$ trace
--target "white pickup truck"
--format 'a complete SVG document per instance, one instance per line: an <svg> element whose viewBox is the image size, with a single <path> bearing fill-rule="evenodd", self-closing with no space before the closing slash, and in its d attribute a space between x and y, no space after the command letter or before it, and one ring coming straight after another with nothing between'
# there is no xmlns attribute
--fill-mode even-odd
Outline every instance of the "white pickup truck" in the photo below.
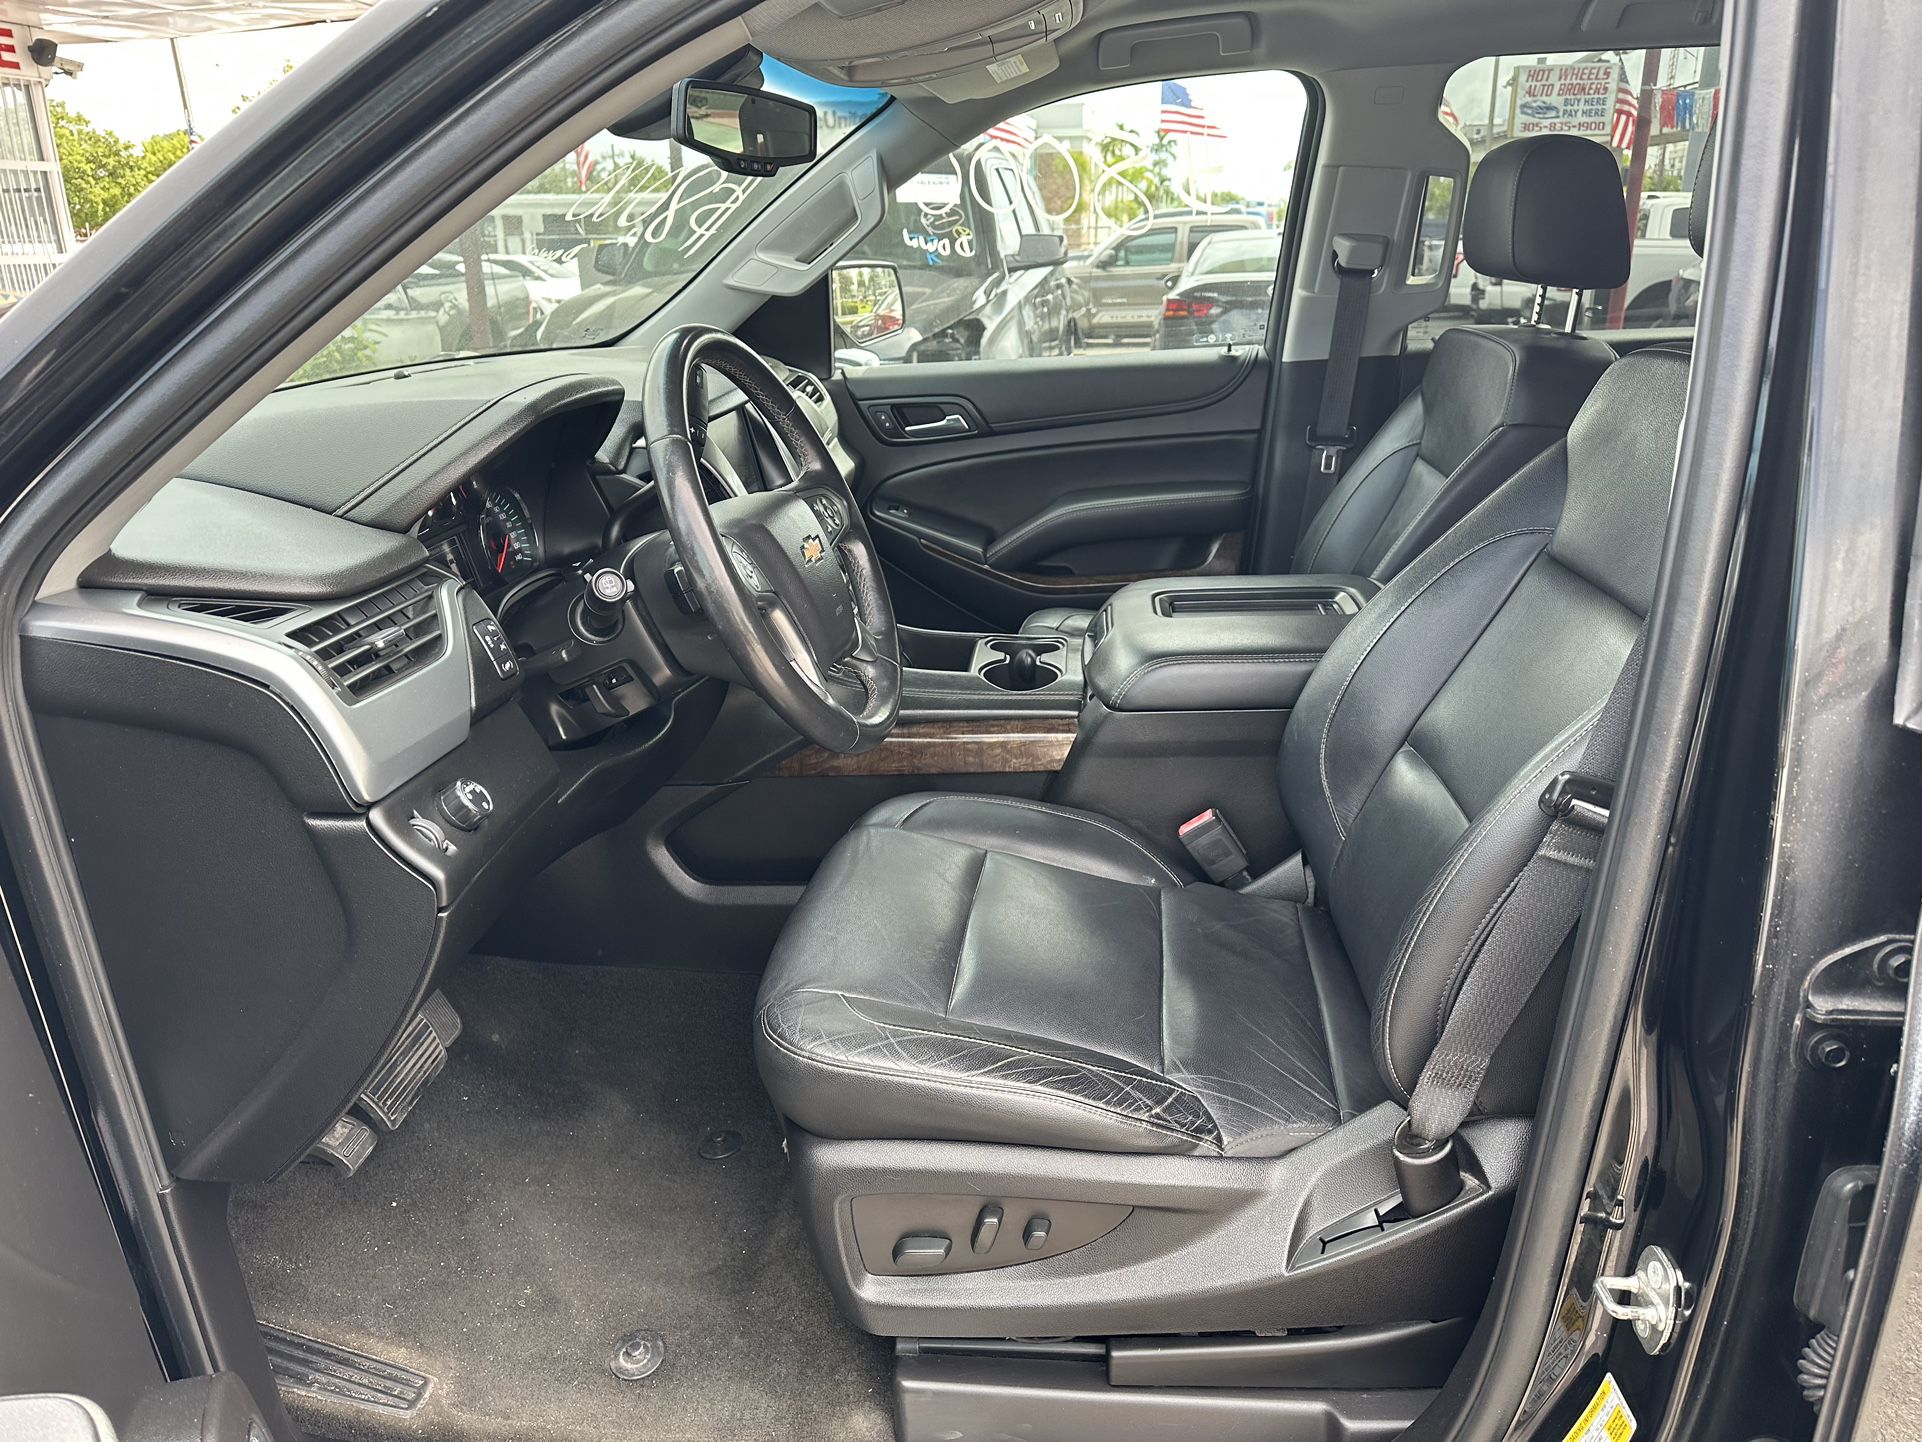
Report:
<svg viewBox="0 0 1922 1442"><path fill-rule="evenodd" d="M1686 238L1690 195L1676 192L1644 193L1633 243L1624 326L1632 330L1664 325L1670 317L1671 282L1697 259ZM1511 320L1527 313L1535 288L1524 283L1483 276L1469 268L1458 253L1447 306L1450 313L1465 313L1477 322ZM1544 318L1558 325L1565 315L1569 292L1551 288ZM1589 312L1583 323L1590 329L1606 326L1606 314L1596 312L1597 296L1585 297Z"/></svg>

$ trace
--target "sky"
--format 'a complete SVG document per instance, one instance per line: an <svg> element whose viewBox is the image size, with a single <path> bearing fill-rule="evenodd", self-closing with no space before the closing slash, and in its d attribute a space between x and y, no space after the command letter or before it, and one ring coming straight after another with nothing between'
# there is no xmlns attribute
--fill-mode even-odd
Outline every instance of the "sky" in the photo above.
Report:
<svg viewBox="0 0 1922 1442"><path fill-rule="evenodd" d="M1285 198L1307 106L1301 82L1285 72L1257 72L1204 77L1185 82L1189 95L1227 138L1200 141L1178 140L1177 146L1195 145L1197 175L1213 174L1218 185L1253 199L1278 200ZM1160 112L1160 85L1153 82L1123 86L1086 97L1084 121L1097 131L1124 124L1146 139L1154 136Z"/></svg>
<svg viewBox="0 0 1922 1442"><path fill-rule="evenodd" d="M130 141L184 127L180 90L166 40L63 45L60 54L80 60L85 68L78 78L55 76L47 95ZM346 28L344 24L323 24L275 30L189 37L178 42L196 129L204 137L234 118L232 111L247 96L258 94L281 75L286 62L301 63Z"/></svg>

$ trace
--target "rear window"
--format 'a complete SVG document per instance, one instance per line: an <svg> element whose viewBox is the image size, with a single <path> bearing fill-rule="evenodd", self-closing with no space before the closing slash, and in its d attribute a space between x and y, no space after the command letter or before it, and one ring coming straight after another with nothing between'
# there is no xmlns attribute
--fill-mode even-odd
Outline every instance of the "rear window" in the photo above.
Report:
<svg viewBox="0 0 1922 1442"><path fill-rule="evenodd" d="M1594 332L1694 328L1701 263L1686 243L1688 196L1722 104L1720 52L1716 46L1491 57L1472 62L1455 72L1445 86L1441 118L1468 149L1471 203L1474 171L1487 152L1513 139L1552 133L1581 135L1613 151L1623 176L1625 222L1633 218L1631 273L1626 285L1609 293L1583 296L1580 326ZM1509 321L1526 314L1534 288L1479 275L1458 259L1443 308L1430 318L1431 327L1455 323ZM1550 290L1544 318L1558 325L1565 319L1569 292Z"/></svg>
<svg viewBox="0 0 1922 1442"><path fill-rule="evenodd" d="M1216 235L1198 247L1191 262L1191 272L1197 275L1274 274L1279 262L1282 237L1278 232L1235 235Z"/></svg>

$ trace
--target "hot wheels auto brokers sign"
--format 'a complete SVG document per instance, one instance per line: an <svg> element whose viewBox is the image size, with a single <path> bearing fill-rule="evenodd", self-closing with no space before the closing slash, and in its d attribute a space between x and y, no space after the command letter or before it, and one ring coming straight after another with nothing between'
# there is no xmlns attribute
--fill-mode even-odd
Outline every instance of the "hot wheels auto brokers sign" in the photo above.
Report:
<svg viewBox="0 0 1922 1442"><path fill-rule="evenodd" d="M1514 72L1510 134L1514 137L1559 133L1587 136L1607 143L1611 134L1619 72L1613 62L1520 66Z"/></svg>

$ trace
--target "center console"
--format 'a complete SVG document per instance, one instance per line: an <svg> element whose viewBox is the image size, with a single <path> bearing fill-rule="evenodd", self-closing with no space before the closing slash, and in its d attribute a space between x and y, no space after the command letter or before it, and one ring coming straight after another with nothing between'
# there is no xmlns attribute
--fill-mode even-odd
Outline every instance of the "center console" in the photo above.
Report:
<svg viewBox="0 0 1922 1442"><path fill-rule="evenodd" d="M1084 692L1082 645L1056 636L1023 636L923 630L903 626L900 631L905 671L902 702L903 719L1019 717L1047 714L1074 715L1080 708Z"/></svg>
<svg viewBox="0 0 1922 1442"><path fill-rule="evenodd" d="M1212 806L1230 819L1256 874L1284 860L1299 848L1280 803L1274 769L1282 731L1306 681L1342 630L1380 587L1360 576L1307 576L1175 578L1138 582L1119 590L1098 613L1083 644L1082 666L1086 692L1074 745L1048 799L1125 820L1173 850L1181 823Z"/></svg>

